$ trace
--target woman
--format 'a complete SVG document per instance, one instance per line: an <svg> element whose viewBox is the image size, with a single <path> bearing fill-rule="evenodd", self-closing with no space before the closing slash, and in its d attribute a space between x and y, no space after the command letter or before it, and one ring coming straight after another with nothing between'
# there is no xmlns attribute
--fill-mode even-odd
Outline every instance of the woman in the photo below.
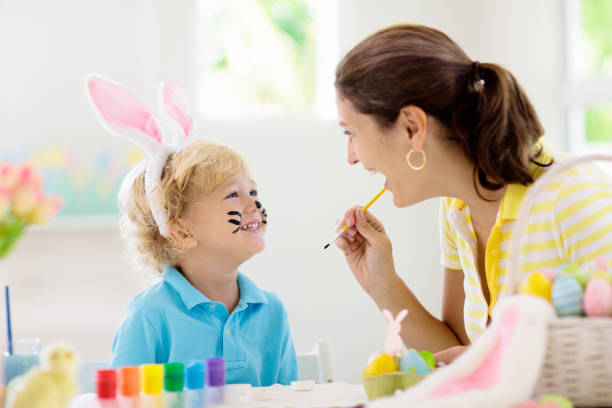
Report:
<svg viewBox="0 0 612 408"><path fill-rule="evenodd" d="M363 215L360 206L346 211L344 222L350 227L336 244L346 255L346 261L359 283L381 309L385 308L396 314L403 308L410 310L402 329L402 338L407 346L437 352L438 361L450 362L486 329L492 309L500 298L508 294L507 273L510 232L524 196L530 185L555 162L564 159L553 154L541 138L544 132L533 106L511 73L497 65L473 61L446 35L432 28L412 25L397 25L376 32L355 46L338 65L336 73L337 106L341 125L348 136L348 162L383 174L396 207L406 207L430 198L441 197L440 230L444 276L441 320L435 318L423 307L395 271L390 243L381 223L369 213ZM582 265L600 256L612 260L612 192L602 173L593 166L584 167L567 173L537 200L522 240L521 255L521 273L569 263Z"/></svg>

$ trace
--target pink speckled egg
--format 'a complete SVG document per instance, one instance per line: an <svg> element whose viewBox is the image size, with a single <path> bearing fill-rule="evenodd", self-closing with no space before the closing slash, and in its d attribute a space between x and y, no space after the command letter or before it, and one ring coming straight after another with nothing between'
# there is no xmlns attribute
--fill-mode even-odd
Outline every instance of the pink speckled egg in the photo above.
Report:
<svg viewBox="0 0 612 408"><path fill-rule="evenodd" d="M612 287L608 281L600 277L595 277L590 279L585 290L583 300L583 307L586 315L591 317L600 316L608 316L612 315Z"/></svg>
<svg viewBox="0 0 612 408"><path fill-rule="evenodd" d="M608 271L609 270L609 266L607 261L602 257L597 257L595 261L595 265L597 266L598 270Z"/></svg>

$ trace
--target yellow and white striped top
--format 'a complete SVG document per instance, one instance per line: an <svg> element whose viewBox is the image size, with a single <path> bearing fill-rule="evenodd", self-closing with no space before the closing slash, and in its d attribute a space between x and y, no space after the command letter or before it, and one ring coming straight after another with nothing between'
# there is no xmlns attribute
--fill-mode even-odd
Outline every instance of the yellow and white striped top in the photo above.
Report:
<svg viewBox="0 0 612 408"><path fill-rule="evenodd" d="M566 263L583 265L601 256L609 262L612 258L612 184L606 174L594 164L590 163L564 172L552 181L547 189L540 194L531 210L528 222L521 238L520 263L521 275L546 267L553 268ZM464 275L463 285L465 294L464 313L464 322L467 334L472 342L485 330L489 315L498 300L509 294L507 280L511 232L522 202L530 186L514 184L507 186L486 246L485 260L486 282L490 295L490 305L486 303L478 272L476 237L467 205L459 199L446 197L441 200L440 224L441 260L443 267L463 271ZM551 156L549 148L544 144L545 149L538 160L543 163L548 163ZM533 174L536 179L549 169L533 165ZM563 155L554 154L555 164L564 161Z"/></svg>

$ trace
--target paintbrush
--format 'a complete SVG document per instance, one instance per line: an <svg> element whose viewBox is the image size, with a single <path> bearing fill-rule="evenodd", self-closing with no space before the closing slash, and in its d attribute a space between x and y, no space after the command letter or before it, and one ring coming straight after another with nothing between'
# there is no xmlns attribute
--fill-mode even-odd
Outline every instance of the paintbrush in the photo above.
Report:
<svg viewBox="0 0 612 408"><path fill-rule="evenodd" d="M11 325L10 299L9 296L9 287L7 284L5 287L6 316L7 332L8 342L7 346L9 355L13 355L13 343Z"/></svg>
<svg viewBox="0 0 612 408"><path fill-rule="evenodd" d="M344 225L343 228L338 231L332 238L329 242L325 244L323 249L326 249L344 233L349 227L346 225ZM368 209L386 190L386 188L384 188L376 194L363 208L362 212L365 214L365 213Z"/></svg>

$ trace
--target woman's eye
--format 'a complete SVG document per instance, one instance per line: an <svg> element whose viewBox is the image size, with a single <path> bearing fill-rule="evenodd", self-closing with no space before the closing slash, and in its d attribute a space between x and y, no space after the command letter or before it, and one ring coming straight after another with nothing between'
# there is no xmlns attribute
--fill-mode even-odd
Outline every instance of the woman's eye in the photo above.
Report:
<svg viewBox="0 0 612 408"><path fill-rule="evenodd" d="M233 192L226 197L227 198L236 198L238 197L238 193L237 192Z"/></svg>
<svg viewBox="0 0 612 408"><path fill-rule="evenodd" d="M354 138L354 134L346 130L343 133L349 137L352 138Z"/></svg>
<svg viewBox="0 0 612 408"><path fill-rule="evenodd" d="M258 194L256 190L254 190L250 192L250 195L254 197L258 195L256 194Z"/></svg>

